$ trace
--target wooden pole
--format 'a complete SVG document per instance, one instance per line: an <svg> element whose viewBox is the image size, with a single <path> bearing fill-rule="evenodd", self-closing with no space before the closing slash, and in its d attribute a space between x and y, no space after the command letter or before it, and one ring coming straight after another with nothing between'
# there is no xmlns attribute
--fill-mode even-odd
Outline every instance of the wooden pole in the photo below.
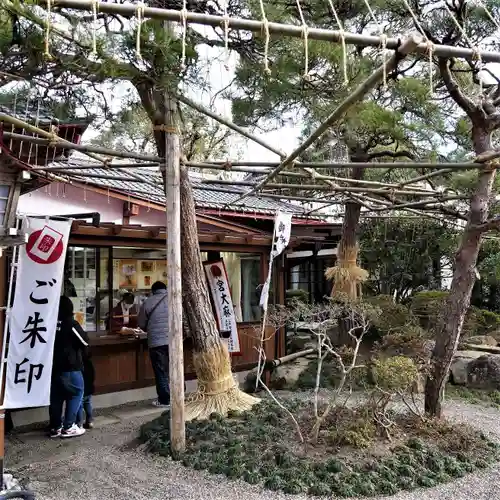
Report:
<svg viewBox="0 0 500 500"><path fill-rule="evenodd" d="M185 449L184 373L182 302L181 248L180 188L180 142L177 115L177 103L168 93L165 97L165 166L164 177L166 181L167 227L167 270L168 282L167 286L169 346L170 355L169 364L171 402L170 419L171 450L173 454L182 453Z"/></svg>
<svg viewBox="0 0 500 500"><path fill-rule="evenodd" d="M6 346L4 339L6 340L7 311L9 306L8 302L8 296L7 291L9 287L5 252L2 252L0 256L0 304L5 307L0 316L0 345ZM2 371L0 386L0 400L2 404L0 408L0 491L4 488L3 480L5 461L5 410L3 407L5 392L5 377L6 363L3 362L6 358L6 354L2 347L1 356L0 368Z"/></svg>

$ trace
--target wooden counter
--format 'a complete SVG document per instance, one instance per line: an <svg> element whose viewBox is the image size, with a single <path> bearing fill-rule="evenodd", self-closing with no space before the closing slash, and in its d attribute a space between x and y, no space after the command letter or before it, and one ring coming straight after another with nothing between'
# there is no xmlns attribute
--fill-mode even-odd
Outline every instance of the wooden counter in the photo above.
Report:
<svg viewBox="0 0 500 500"><path fill-rule="evenodd" d="M147 340L124 337L119 335L98 336L90 337L93 362L96 373L95 388L97 394L102 394L146 387L154 385L154 377L148 353ZM258 361L258 353L255 347L259 346L259 324L253 323L239 323L238 327L241 349L241 355L232 356L232 363L234 371L243 371L253 368ZM270 328L266 333L265 350L267 359L274 359L277 341ZM192 351L185 351L185 376L187 380L195 378L194 370L192 364Z"/></svg>

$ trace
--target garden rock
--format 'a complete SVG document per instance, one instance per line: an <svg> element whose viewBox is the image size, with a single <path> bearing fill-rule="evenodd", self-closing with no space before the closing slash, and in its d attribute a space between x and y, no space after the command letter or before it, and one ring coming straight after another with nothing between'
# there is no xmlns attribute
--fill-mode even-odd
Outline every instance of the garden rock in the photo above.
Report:
<svg viewBox="0 0 500 500"><path fill-rule="evenodd" d="M490 390L496 390L500 389L500 355L494 354L487 354L481 353L482 355L476 359L470 362L467 368L468 374L467 385L474 388Z"/></svg>
<svg viewBox="0 0 500 500"><path fill-rule="evenodd" d="M497 346L498 342L495 338L489 335L481 335L477 336L473 336L466 339L464 339L464 342L468 344L480 345L491 346Z"/></svg>
<svg viewBox="0 0 500 500"><path fill-rule="evenodd" d="M471 362L482 356L484 356L484 352L474 351L457 351L452 362L450 370L450 374L452 383L459 385L467 385L468 381L468 376L469 372L468 367Z"/></svg>
<svg viewBox="0 0 500 500"><path fill-rule="evenodd" d="M316 348L316 342L312 339L310 335L293 335L288 339L287 344L287 354L291 354L309 349L310 348Z"/></svg>
<svg viewBox="0 0 500 500"><path fill-rule="evenodd" d="M300 375L307 370L310 362L310 360L304 357L305 358L299 358L292 362L278 366L272 373L271 380L271 386L276 389L281 389L287 387L291 387L295 385L299 379Z"/></svg>

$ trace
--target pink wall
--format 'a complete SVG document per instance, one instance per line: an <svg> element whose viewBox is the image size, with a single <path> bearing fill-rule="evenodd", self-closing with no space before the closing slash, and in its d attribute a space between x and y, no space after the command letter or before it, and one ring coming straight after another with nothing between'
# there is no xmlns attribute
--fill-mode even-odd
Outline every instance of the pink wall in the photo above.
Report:
<svg viewBox="0 0 500 500"><path fill-rule="evenodd" d="M20 197L18 208L19 215L68 215L78 213L97 212L101 213L101 222L122 223L123 201L75 186L58 184L53 184ZM131 218L130 223L153 226L166 226L166 213L152 208L148 211L148 207L141 207L139 215Z"/></svg>

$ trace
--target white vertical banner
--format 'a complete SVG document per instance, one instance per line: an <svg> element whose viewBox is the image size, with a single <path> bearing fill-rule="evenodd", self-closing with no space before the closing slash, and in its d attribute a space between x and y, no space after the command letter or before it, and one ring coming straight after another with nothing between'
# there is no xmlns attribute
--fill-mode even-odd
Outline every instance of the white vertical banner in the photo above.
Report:
<svg viewBox="0 0 500 500"><path fill-rule="evenodd" d="M227 342L228 351L233 354L240 354L241 351L236 319L227 272L222 259L214 262L204 262L204 268L208 283L210 292L214 306L217 320L220 332L228 332L229 336L226 340L223 336L223 340Z"/></svg>
<svg viewBox="0 0 500 500"><path fill-rule="evenodd" d="M49 405L54 341L57 323L59 302L63 280L63 274L68 241L72 220L58 221L47 219L28 218L26 231L28 235L28 243L20 249L17 270L13 305L9 315L9 327L10 335L8 349L4 406L8 409L15 409L45 406Z"/></svg>
<svg viewBox="0 0 500 500"><path fill-rule="evenodd" d="M292 218L292 213L277 212L275 219L274 228L273 243L270 255L268 273L267 278L262 288L260 301L260 305L265 312L267 310L269 295L269 291L271 279L273 263L274 259L282 253L289 243L291 234Z"/></svg>

